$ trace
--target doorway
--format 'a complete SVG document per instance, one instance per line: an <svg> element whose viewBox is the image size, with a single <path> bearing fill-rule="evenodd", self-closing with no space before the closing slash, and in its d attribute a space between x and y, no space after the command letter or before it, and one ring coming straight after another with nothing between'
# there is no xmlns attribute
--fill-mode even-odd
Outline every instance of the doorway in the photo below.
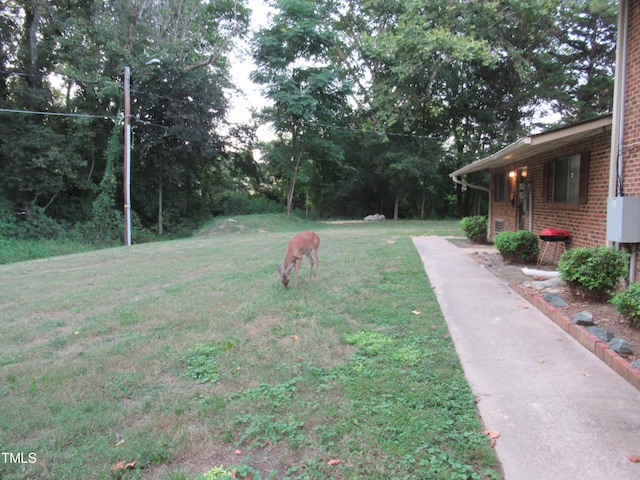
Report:
<svg viewBox="0 0 640 480"><path fill-rule="evenodd" d="M522 230L526 229L532 232L533 224L532 210L533 190L533 183L528 178L526 166L517 170L517 181L518 223L518 230Z"/></svg>

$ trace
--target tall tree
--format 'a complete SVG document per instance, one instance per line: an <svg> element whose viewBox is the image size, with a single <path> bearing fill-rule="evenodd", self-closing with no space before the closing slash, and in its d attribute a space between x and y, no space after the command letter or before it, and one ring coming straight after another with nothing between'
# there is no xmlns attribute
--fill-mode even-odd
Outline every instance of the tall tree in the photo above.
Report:
<svg viewBox="0 0 640 480"><path fill-rule="evenodd" d="M616 40L617 0L574 0L566 2L562 10L558 27L560 34L558 50L556 54L558 60L566 69L566 81L557 86L557 95L553 102L556 109L568 122L587 119L610 112L612 107Z"/></svg>
<svg viewBox="0 0 640 480"><path fill-rule="evenodd" d="M325 158L340 157L341 153L326 126L338 126L346 121L349 110L347 98L352 88L345 80L342 72L331 63L330 59L338 40L326 21L333 6L331 2L320 3L307 0L279 0L276 4L279 11L273 18L270 26L256 33L254 44L254 59L258 68L253 74L253 80L264 86L264 93L274 103L262 113L264 120L273 122L278 139L278 162L287 184L286 194L287 216L291 213L296 184L302 166L311 161L322 162ZM324 152L325 157L312 157L312 150Z"/></svg>

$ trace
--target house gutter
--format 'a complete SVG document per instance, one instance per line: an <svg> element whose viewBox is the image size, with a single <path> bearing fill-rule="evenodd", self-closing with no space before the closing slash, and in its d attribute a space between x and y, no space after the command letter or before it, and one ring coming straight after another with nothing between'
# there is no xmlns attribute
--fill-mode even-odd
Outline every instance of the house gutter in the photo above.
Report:
<svg viewBox="0 0 640 480"><path fill-rule="evenodd" d="M480 190L489 193L491 192L491 188L487 187L471 184L465 181L458 179L457 175L451 175L451 177L454 183L459 184L465 187Z"/></svg>

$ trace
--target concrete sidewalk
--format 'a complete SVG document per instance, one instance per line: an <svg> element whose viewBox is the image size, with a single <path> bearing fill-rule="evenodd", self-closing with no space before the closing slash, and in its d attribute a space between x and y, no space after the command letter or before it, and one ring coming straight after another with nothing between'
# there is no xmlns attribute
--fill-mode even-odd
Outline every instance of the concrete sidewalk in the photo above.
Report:
<svg viewBox="0 0 640 480"><path fill-rule="evenodd" d="M455 245L441 237L414 237L414 241L447 323L472 392L479 398L478 409L485 426L500 433L495 448L507 480L606 480L640 480L640 463L631 462L628 456L640 456L640 392L622 378L539 311Z"/></svg>

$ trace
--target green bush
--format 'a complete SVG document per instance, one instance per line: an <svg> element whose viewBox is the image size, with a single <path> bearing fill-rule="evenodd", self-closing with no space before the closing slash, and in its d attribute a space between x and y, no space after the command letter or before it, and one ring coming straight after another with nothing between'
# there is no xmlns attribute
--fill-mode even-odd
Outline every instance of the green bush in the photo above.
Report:
<svg viewBox="0 0 640 480"><path fill-rule="evenodd" d="M583 247L567 250L561 255L558 265L558 269L563 279L576 294L581 294L588 298L595 300L606 300L611 296L621 277L627 273L627 263L628 253L609 247L599 246L597 247Z"/></svg>
<svg viewBox="0 0 640 480"><path fill-rule="evenodd" d="M517 262L532 263L536 261L539 252L538 239L537 235L527 230L521 230L514 232L501 232L494 238L494 245L507 262Z"/></svg>
<svg viewBox="0 0 640 480"><path fill-rule="evenodd" d="M611 303L615 306L617 311L635 327L640 327L640 283L632 283L625 291L615 294L611 300Z"/></svg>
<svg viewBox="0 0 640 480"><path fill-rule="evenodd" d="M472 216L463 218L460 222L460 225L466 235L472 243L486 243L487 237L487 216Z"/></svg>

